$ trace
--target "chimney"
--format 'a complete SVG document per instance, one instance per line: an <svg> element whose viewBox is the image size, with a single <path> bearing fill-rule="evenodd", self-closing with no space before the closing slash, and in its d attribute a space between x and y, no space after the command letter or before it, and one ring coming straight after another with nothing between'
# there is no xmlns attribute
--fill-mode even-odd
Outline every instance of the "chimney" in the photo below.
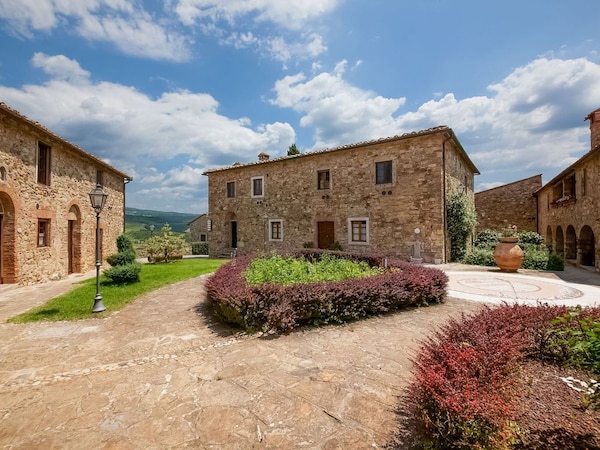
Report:
<svg viewBox="0 0 600 450"><path fill-rule="evenodd" d="M259 161L268 161L270 157L271 156L264 152L262 152L258 155ZM600 121L600 116L599 118L599 123Z"/></svg>
<svg viewBox="0 0 600 450"><path fill-rule="evenodd" d="M600 145L600 108L599 108L589 114L585 119L590 121L590 131L591 149L593 149L599 145Z"/></svg>

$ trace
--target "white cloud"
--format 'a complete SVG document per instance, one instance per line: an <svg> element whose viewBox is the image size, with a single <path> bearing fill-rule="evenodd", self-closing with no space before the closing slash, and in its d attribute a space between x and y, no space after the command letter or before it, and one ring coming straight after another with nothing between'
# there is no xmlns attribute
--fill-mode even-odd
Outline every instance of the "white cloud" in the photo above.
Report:
<svg viewBox="0 0 600 450"><path fill-rule="evenodd" d="M178 0L175 9L183 24L191 25L198 21L206 20L232 22L240 17L251 16L257 21L269 21L281 27L299 31L311 20L332 11L338 4L340 0L309 0L297 1L263 0Z"/></svg>
<svg viewBox="0 0 600 450"><path fill-rule="evenodd" d="M209 94L185 91L165 92L157 98L152 98L132 87L114 83L90 81L88 72L82 69L77 62L61 55L50 56L39 53L33 57L32 62L51 76L44 85L26 85L19 88L0 86L0 97L10 106L95 155L142 181L160 183L162 187L178 183L193 188L201 178L199 172L205 168L231 164L234 160L245 161L255 160L258 153L264 151L273 155L283 155L291 143L295 142L295 132L289 124L278 122L253 125L247 117L230 118L218 113L218 101ZM189 167L164 174L156 172L157 163L168 164L178 158L187 160Z"/></svg>
<svg viewBox="0 0 600 450"><path fill-rule="evenodd" d="M30 38L36 31L49 32L59 26L74 31L86 39L110 42L126 54L156 59L183 61L189 58L190 54L187 38L176 31L172 31L161 24L155 22L152 16L137 3L130 0L0 0L0 18L5 19L15 34Z"/></svg>
<svg viewBox="0 0 600 450"><path fill-rule="evenodd" d="M352 85L343 79L347 61L339 62L331 73L321 72L309 79L302 73L288 76L276 82L272 103L285 108L291 108L301 114L300 125L314 128L315 148L329 147L443 125L452 127L462 144L482 173L480 187L496 185L498 178L516 179L545 171L549 177L567 166L589 148L588 132L583 120L586 114L598 107L597 102L600 97L600 66L586 59L561 60L541 58L515 70L502 80L489 86L490 95L458 99L451 93L425 103L414 111L401 114L397 111L405 102L404 98L385 98Z"/></svg>

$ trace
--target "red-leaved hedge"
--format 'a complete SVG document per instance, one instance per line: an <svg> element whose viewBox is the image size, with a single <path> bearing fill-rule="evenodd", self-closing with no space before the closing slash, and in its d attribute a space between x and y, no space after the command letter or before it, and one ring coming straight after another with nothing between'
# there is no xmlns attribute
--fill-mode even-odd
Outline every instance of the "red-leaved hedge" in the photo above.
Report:
<svg viewBox="0 0 600 450"><path fill-rule="evenodd" d="M442 271L397 260L388 261L389 271L372 277L358 278L335 282L286 285L266 284L250 286L246 284L243 274L251 261L251 257L239 257L220 267L206 283L208 298L215 312L222 320L239 326L248 331L261 330L287 331L304 324L340 323L376 314L384 313L408 306L443 302L448 279ZM382 259L333 251L338 256L375 265L380 263ZM320 251L298 252L307 259L320 258Z"/></svg>
<svg viewBox="0 0 600 450"><path fill-rule="evenodd" d="M477 315L450 321L425 341L414 362L414 381L409 389L408 394L423 436L435 444L431 448L466 449L495 448L510 448L510 444L518 437L518 428L514 425L515 402L519 394L515 390L519 364L525 357L559 362L569 351L562 347L560 333L548 333L549 329L564 326L553 322L556 318L567 315L567 307L542 305L535 307L520 305L506 305L493 309L487 308ZM589 308L581 311L581 316L600 316L600 308Z"/></svg>

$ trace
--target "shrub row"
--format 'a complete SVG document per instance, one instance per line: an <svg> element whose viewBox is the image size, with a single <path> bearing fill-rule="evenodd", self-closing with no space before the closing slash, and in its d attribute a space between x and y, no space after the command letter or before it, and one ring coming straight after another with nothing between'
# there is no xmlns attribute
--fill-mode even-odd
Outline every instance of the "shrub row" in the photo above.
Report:
<svg viewBox="0 0 600 450"><path fill-rule="evenodd" d="M555 318L568 316L566 307L544 305L535 307L521 305L509 306L505 305L495 309L488 308L475 316L452 320L425 341L414 362L415 379L409 390L409 396L422 435L428 442L430 448L463 449L496 448L508 448L519 440L519 431L515 419L515 402L519 394L515 390L519 364L525 358L532 358L560 363L568 362L573 356L573 343L565 339L565 331L573 324L567 320L557 321ZM578 315L583 321L587 317L600 317L600 308L586 308Z"/></svg>
<svg viewBox="0 0 600 450"><path fill-rule="evenodd" d="M239 326L248 331L264 330L287 331L304 324L340 323L376 314L384 313L408 306L443 302L448 279L442 271L395 260L388 264L389 270L380 275L334 282L285 285L273 284L247 285L243 275L251 261L251 257L240 257L220 267L207 282L208 297L214 310L222 320ZM372 263L371 257L338 252L331 253L357 261L368 261ZM320 258L321 251L302 252L305 258Z"/></svg>

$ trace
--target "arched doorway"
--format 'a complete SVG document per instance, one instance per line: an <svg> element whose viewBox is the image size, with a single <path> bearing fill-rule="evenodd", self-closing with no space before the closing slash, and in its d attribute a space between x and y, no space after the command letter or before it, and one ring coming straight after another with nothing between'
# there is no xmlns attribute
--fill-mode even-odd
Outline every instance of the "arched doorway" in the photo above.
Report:
<svg viewBox="0 0 600 450"><path fill-rule="evenodd" d="M577 255L576 233L573 226L569 225L566 230L565 243L565 259L570 260L576 260Z"/></svg>
<svg viewBox="0 0 600 450"><path fill-rule="evenodd" d="M5 192L0 192L0 284L16 283L17 279L16 271L15 234L15 216L14 205L10 197Z"/></svg>
<svg viewBox="0 0 600 450"><path fill-rule="evenodd" d="M548 226L546 231L545 244L547 248L548 248L550 252L553 252L554 244L553 246L552 234L552 230L551 226Z"/></svg>
<svg viewBox="0 0 600 450"><path fill-rule="evenodd" d="M555 242L555 250L553 251L559 255L564 258L565 254L564 249L564 236L563 231L561 226L558 226L556 231Z"/></svg>
<svg viewBox="0 0 600 450"><path fill-rule="evenodd" d="M72 205L69 210L68 215L68 224L67 249L68 273L77 273L81 272L81 215L78 206Z"/></svg>
<svg viewBox="0 0 600 450"><path fill-rule="evenodd" d="M581 229L578 242L578 264L585 266L595 266L596 263L595 258L595 237L593 231L590 227L586 225Z"/></svg>

